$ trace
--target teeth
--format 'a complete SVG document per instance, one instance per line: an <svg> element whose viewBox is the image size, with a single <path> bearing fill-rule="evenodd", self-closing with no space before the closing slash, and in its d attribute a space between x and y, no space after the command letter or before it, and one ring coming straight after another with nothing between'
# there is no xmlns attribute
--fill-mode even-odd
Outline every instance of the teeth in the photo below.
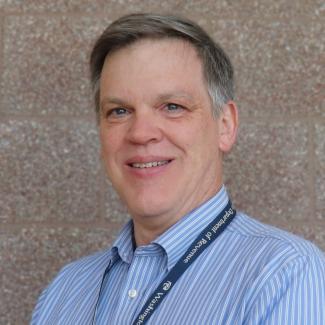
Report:
<svg viewBox="0 0 325 325"><path fill-rule="evenodd" d="M139 168L148 168L160 166L164 165L168 163L168 160L164 160L166 161L158 161L143 163L131 163L132 167Z"/></svg>

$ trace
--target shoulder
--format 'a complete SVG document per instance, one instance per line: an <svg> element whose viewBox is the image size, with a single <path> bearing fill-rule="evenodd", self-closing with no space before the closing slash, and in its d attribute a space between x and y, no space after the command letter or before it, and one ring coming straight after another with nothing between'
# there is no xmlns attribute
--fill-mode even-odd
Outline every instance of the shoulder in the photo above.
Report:
<svg viewBox="0 0 325 325"><path fill-rule="evenodd" d="M45 319L51 315L55 315L59 314L60 306L67 304L73 304L74 300L82 295L86 290L96 287L100 284L101 278L109 264L111 259L111 250L105 250L82 258L68 264L61 269L53 280L41 294L34 310L32 324L39 324L39 320L44 318Z"/></svg>
<svg viewBox="0 0 325 325"><path fill-rule="evenodd" d="M109 263L111 256L111 250L107 250L101 251L95 253L72 262L66 265L60 270L50 286L50 288L54 286L58 291L58 285L63 286L67 284L74 285L74 283L78 283L81 278L85 281L88 277L92 277L94 273L95 274L104 272Z"/></svg>
<svg viewBox="0 0 325 325"><path fill-rule="evenodd" d="M260 222L241 212L238 212L235 219L229 228L233 236L244 242L258 245L256 248L268 254L274 255L278 254L295 257L313 257L320 260L325 264L325 256L323 252L311 242L284 230Z"/></svg>
<svg viewBox="0 0 325 325"><path fill-rule="evenodd" d="M283 287L276 292L284 291L294 284L297 288L299 283L305 288L314 288L320 285L325 291L325 256L323 252L312 243L293 234L269 225L264 224L242 213L239 212L229 230L230 235L240 248L240 254L246 259L242 263L250 269L251 281L251 287L254 287L254 295L257 295L259 291L263 290L269 286L273 287L278 286Z"/></svg>
<svg viewBox="0 0 325 325"><path fill-rule="evenodd" d="M308 320L307 324L323 324L325 314L317 312L318 306L325 304L325 257L323 252L312 243L290 233L257 221L242 213L239 212L229 230L230 236L237 239L238 243L241 247L241 254L246 257L245 264L249 264L249 271L246 277L250 279L244 299L246 308L245 314L253 319L259 318L263 322L277 320L273 323L284 324L283 318L293 319L301 316L307 319L318 313L319 321Z"/></svg>
<svg viewBox="0 0 325 325"><path fill-rule="evenodd" d="M54 279L52 283L63 282L61 283L69 282L71 283L88 274L91 274L95 272L99 272L104 269L105 269L110 258L111 253L109 249L105 251L100 251L90 255L86 256L74 261L69 263L63 267L61 269L58 273Z"/></svg>
<svg viewBox="0 0 325 325"><path fill-rule="evenodd" d="M286 280L286 285L293 280L298 281L302 281L309 278L308 282L316 284L320 282L324 283L325 277L325 256L323 252L312 243L298 236L272 226L264 224L240 212L229 226L225 240L227 245L226 251L233 250L229 252L232 260L237 260L241 270L247 270L247 278L259 286L274 281L279 277Z"/></svg>

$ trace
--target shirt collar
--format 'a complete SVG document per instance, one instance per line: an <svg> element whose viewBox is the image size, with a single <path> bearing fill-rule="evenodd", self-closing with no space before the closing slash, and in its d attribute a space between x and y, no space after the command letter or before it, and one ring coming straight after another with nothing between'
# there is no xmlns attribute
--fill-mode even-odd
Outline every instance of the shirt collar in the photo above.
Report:
<svg viewBox="0 0 325 325"><path fill-rule="evenodd" d="M167 255L167 268L169 272L172 268L185 252L190 245L196 238L201 231L218 215L227 204L229 200L227 192L224 186L222 186L218 193L198 207L187 214L165 232L154 240L152 243L158 245L163 248ZM113 264L120 257L125 263L131 263L133 256L134 247L133 240L133 223L131 219L122 229L119 236L114 243L111 252L111 256Z"/></svg>
<svg viewBox="0 0 325 325"><path fill-rule="evenodd" d="M113 244L111 252L112 252L112 260L113 264L118 258L120 258L125 262L129 264L131 263L133 256L134 247L133 240L133 223L131 219L122 229L118 237Z"/></svg>
<svg viewBox="0 0 325 325"><path fill-rule="evenodd" d="M152 242L162 246L167 255L167 266L169 272L172 268L181 257L196 238L204 229L222 210L227 204L229 200L227 192L224 186L218 191L219 192L201 205L190 212L182 218L165 232Z"/></svg>

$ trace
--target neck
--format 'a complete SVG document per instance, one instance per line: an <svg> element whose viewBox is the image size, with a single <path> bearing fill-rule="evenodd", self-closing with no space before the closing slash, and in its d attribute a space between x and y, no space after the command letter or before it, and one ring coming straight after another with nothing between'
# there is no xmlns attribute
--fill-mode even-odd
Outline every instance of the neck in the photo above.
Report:
<svg viewBox="0 0 325 325"><path fill-rule="evenodd" d="M133 219L134 231L134 237L136 246L142 246L147 245L149 244L163 233L175 223L177 222L177 220L173 222L167 223L162 225L160 222L160 224L156 226L152 224L148 225L146 224L140 223Z"/></svg>
<svg viewBox="0 0 325 325"><path fill-rule="evenodd" d="M157 238L180 220L185 215L192 210L205 202L219 191L222 185L221 185L215 190L204 193L202 197L195 202L186 201L191 203L186 206L182 210L177 213L174 211L159 216L155 215L141 216L133 214L134 236L136 246L142 246L147 245Z"/></svg>

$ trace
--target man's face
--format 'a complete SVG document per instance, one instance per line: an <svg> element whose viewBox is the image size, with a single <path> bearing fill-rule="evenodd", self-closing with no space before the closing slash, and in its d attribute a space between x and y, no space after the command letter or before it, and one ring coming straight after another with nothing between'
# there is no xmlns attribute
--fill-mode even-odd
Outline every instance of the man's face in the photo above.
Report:
<svg viewBox="0 0 325 325"><path fill-rule="evenodd" d="M127 206L135 222L144 222L149 217L153 224L158 220L167 226L173 224L185 214L195 208L217 192L221 185L221 154L219 148L219 122L212 117L211 104L203 77L201 62L192 46L184 41L172 39L173 40L144 40L117 51L106 58L100 82L100 101L101 105L100 134L102 155L108 175L113 185Z"/></svg>

